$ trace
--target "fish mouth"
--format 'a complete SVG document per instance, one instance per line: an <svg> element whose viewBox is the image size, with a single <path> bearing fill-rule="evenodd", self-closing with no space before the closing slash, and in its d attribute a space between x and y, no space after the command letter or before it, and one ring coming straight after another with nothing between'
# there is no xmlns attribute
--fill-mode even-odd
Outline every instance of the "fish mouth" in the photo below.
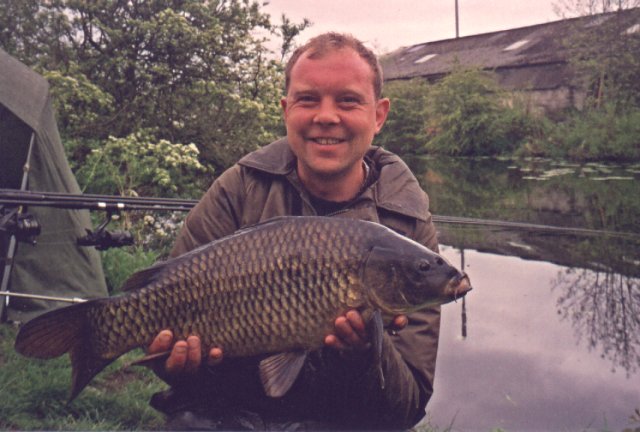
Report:
<svg viewBox="0 0 640 432"><path fill-rule="evenodd" d="M451 278L445 285L443 295L421 304L416 305L412 307L394 308L380 308L384 311L392 315L405 314L411 313L422 310L432 306L445 304L454 301L465 296L472 288L469 277L466 273L459 273Z"/></svg>
<svg viewBox="0 0 640 432"><path fill-rule="evenodd" d="M466 273L460 273L452 278L448 283L445 291L450 298L455 301L459 298L464 297L472 288L469 277Z"/></svg>

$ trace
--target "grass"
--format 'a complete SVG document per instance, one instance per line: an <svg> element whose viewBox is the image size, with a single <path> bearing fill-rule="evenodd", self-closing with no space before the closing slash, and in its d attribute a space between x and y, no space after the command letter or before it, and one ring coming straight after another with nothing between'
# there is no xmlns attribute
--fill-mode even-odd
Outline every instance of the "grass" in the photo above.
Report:
<svg viewBox="0 0 640 432"><path fill-rule="evenodd" d="M163 428L163 417L147 404L152 394L167 387L152 372L143 368L124 369L123 365L141 355L137 352L123 356L96 377L72 403L67 402L71 378L71 369L68 356L50 360L38 360L25 358L14 352L13 345L17 329L9 324L1 324L0 329L0 430L157 430Z"/></svg>
<svg viewBox="0 0 640 432"><path fill-rule="evenodd" d="M0 430L63 430L67 431L116 430L163 430L164 418L147 404L152 394L167 387L146 368L124 368L123 366L142 354L137 351L124 355L96 377L71 404L67 402L70 387L71 367L67 356L51 360L38 360L25 358L16 353L13 347L17 328L9 324L0 324ZM449 432L455 430L455 418L447 428L435 427L426 421L414 427L413 432ZM631 424L640 425L640 408L630 417ZM632 426L623 432L640 432L640 427ZM499 427L490 432L503 432ZM610 432L605 428L602 432Z"/></svg>

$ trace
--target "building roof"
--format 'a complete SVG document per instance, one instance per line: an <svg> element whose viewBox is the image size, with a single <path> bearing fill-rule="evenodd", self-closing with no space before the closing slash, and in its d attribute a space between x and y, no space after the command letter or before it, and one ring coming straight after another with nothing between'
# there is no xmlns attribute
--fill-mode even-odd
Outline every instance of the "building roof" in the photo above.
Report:
<svg viewBox="0 0 640 432"><path fill-rule="evenodd" d="M522 87L524 83L533 88L553 88L566 83L570 73L563 70L567 60L567 51L562 42L571 34L578 31L589 31L595 26L601 25L617 16L624 16L629 32L638 31L640 7L617 13L611 13L568 19L507 30L419 44L401 48L381 57L385 80L407 79L416 77L437 78L449 73L456 64L465 67L478 67L483 69L501 71L501 84L511 87Z"/></svg>

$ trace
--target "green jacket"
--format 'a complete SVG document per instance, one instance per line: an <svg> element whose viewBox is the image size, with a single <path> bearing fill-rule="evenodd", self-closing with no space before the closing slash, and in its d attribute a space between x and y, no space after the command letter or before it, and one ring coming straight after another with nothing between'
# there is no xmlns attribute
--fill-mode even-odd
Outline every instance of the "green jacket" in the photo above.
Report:
<svg viewBox="0 0 640 432"><path fill-rule="evenodd" d="M323 428L350 429L359 428L406 429L417 423L425 415L425 407L432 393L439 329L440 307L410 315L408 326L396 334L385 334L382 363L386 385L382 390L372 367L370 353L339 353L328 348L310 355L301 375L288 393L283 398L271 399L264 395L257 372L256 359L225 360L221 365L208 369L188 382L174 383L171 395L156 399L154 406L164 411L193 410L213 416L231 409L245 409L279 425L309 422ZM176 256L247 226L281 215L316 215L309 196L297 177L294 158L286 139L282 139L249 154L219 177L188 216L171 253ZM365 157L379 177L346 208L333 215L379 222L437 251L436 233L428 208L428 197L401 158L373 146Z"/></svg>

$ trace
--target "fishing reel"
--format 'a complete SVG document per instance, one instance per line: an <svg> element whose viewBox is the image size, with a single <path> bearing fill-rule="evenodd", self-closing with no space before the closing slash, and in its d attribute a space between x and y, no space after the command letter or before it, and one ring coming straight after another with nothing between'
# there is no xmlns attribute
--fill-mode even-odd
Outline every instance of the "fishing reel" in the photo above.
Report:
<svg viewBox="0 0 640 432"><path fill-rule="evenodd" d="M32 245L36 245L36 238L41 232L41 225L34 216L27 213L19 213L17 208L9 210L6 214L0 216L0 233L10 236L15 236L16 240L20 242L31 243Z"/></svg>
<svg viewBox="0 0 640 432"><path fill-rule="evenodd" d="M77 239L77 244L80 246L94 246L98 250L106 250L110 248L129 246L134 244L134 238L130 232L121 230L109 231L105 229L112 217L112 213L108 211L106 220L96 228L96 232L86 228L87 235Z"/></svg>

